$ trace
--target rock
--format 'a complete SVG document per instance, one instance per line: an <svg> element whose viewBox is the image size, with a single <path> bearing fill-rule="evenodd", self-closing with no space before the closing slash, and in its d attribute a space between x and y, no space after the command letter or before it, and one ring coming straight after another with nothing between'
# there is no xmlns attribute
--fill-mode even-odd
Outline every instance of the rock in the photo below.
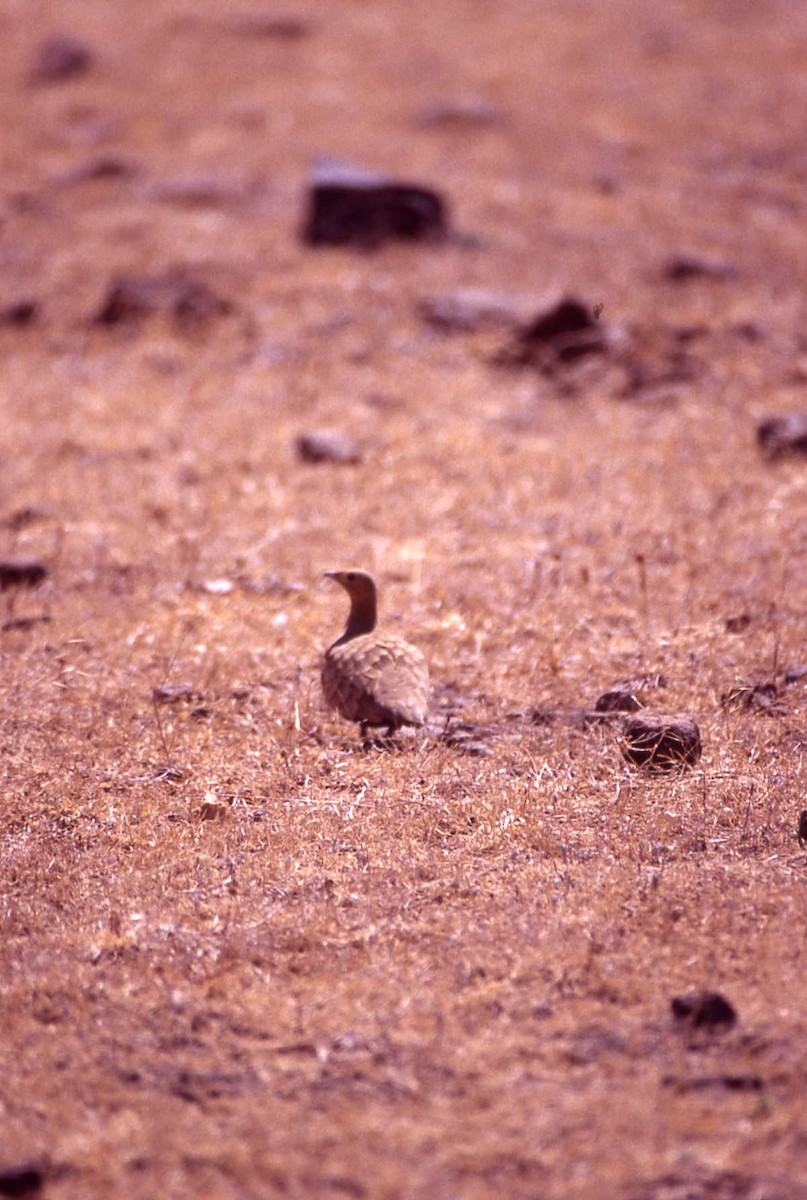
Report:
<svg viewBox="0 0 807 1200"><path fill-rule="evenodd" d="M784 682L787 686L796 683L807 682L807 664L797 664L787 670L784 676Z"/></svg>
<svg viewBox="0 0 807 1200"><path fill-rule="evenodd" d="M329 158L320 158L313 171L308 193L308 209L301 235L304 242L310 245L358 245L366 248L375 247L389 240L414 240L435 239L446 235L448 223L445 201L435 191L359 169Z"/></svg>
<svg viewBox="0 0 807 1200"><path fill-rule="evenodd" d="M602 694L597 700L594 707L595 713L634 712L639 711L643 706L634 694L626 689L617 689Z"/></svg>
<svg viewBox="0 0 807 1200"><path fill-rule="evenodd" d="M15 302L0 311L0 323L9 325L24 326L32 324L38 318L38 303L32 299L24 299Z"/></svg>
<svg viewBox="0 0 807 1200"><path fill-rule="evenodd" d="M604 353L609 347L610 341L607 327L603 321L594 317L592 309L575 297L565 297L549 303L517 332L515 339L497 355L496 361L502 365L536 365L550 371L560 364L569 363L583 356Z"/></svg>
<svg viewBox="0 0 807 1200"><path fill-rule="evenodd" d="M352 437L338 431L323 430L309 432L298 437L296 443L297 456L303 461L310 463L355 464L361 462L362 457L359 447Z"/></svg>
<svg viewBox="0 0 807 1200"><path fill-rule="evenodd" d="M89 70L93 61L92 50L83 42L70 36L54 35L43 40L36 49L30 72L30 79L36 83L56 83L79 77Z"/></svg>
<svg viewBox="0 0 807 1200"><path fill-rule="evenodd" d="M37 1165L27 1163L19 1166L10 1166L0 1169L0 1197L15 1197L20 1198L34 1196L41 1191L45 1183L45 1172Z"/></svg>
<svg viewBox="0 0 807 1200"><path fill-rule="evenodd" d="M757 426L757 440L760 447L771 460L790 454L807 454L807 411L766 419Z"/></svg>
<svg viewBox="0 0 807 1200"><path fill-rule="evenodd" d="M750 711L765 712L774 715L782 715L784 708L778 702L779 693L776 684L769 682L754 684L739 683L721 695L720 702L724 708L740 707Z"/></svg>
<svg viewBox="0 0 807 1200"><path fill-rule="evenodd" d="M101 325L114 325L138 320L153 314L169 314L183 327L206 322L213 318L231 312L232 305L212 291L206 284L198 282L179 271L153 276L122 276L112 280L105 299L94 318L95 323Z"/></svg>
<svg viewBox="0 0 807 1200"><path fill-rule="evenodd" d="M678 1020L690 1024L693 1028L726 1029L733 1027L738 1019L736 1011L729 1001L719 993L705 990L673 998L671 1005L673 1016Z"/></svg>
<svg viewBox="0 0 807 1200"><path fill-rule="evenodd" d="M624 723L622 752L628 762L657 771L666 771L694 765L700 758L702 751L700 732L696 722L689 717L658 716L644 714L630 718Z"/></svg>
<svg viewBox="0 0 807 1200"><path fill-rule="evenodd" d="M0 559L0 592L16 588L33 588L39 585L48 575L48 568L37 558Z"/></svg>
<svg viewBox="0 0 807 1200"><path fill-rule="evenodd" d="M669 281L678 283L700 278L718 281L727 281L736 278L737 272L731 264L719 260L709 259L693 254L679 254L670 257L664 265L662 272L663 278Z"/></svg>
<svg viewBox="0 0 807 1200"><path fill-rule="evenodd" d="M804 846L807 845L807 808L801 812L799 820L798 831L797 835L800 846Z"/></svg>
<svg viewBox="0 0 807 1200"><path fill-rule="evenodd" d="M726 632L734 634L742 633L750 626L752 619L748 613L743 613L725 619L725 626Z"/></svg>
<svg viewBox="0 0 807 1200"><path fill-rule="evenodd" d="M483 288L461 288L448 292L440 293L422 300L418 306L419 314L432 326L446 332L469 332L481 329L502 328L516 329L528 322L535 309L535 297L523 294L501 292Z"/></svg>

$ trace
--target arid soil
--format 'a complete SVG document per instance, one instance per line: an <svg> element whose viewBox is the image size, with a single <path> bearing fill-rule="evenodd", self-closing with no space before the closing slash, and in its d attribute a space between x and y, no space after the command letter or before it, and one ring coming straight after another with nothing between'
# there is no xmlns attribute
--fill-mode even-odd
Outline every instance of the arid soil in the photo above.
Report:
<svg viewBox="0 0 807 1200"><path fill-rule="evenodd" d="M260 0L7 0L0 10L3 141L0 181L0 401L3 417L0 561L0 1196L171 1198L349 1197L390 1200L803 1200L807 1195L807 851L797 838L807 787L807 465L803 445L759 443L759 422L807 410L807 11L802 0L441 0L293 0L279 9ZM343 629L347 597L321 573L352 565L376 575L386 628L421 647L434 682L428 726L375 746L325 708L318 677L322 651ZM448 206L448 236L335 247L303 244L310 170L321 153L436 191ZM696 723L703 753L667 772L629 763L625 712L592 712L610 691L640 715ZM580 305L587 346L528 335L564 296ZM326 457L301 451L301 436L337 434Z"/></svg>

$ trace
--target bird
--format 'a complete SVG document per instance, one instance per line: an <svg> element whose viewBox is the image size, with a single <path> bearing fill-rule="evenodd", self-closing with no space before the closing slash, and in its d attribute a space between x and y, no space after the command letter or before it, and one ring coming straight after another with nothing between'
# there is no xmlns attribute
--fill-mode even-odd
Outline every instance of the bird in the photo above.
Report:
<svg viewBox="0 0 807 1200"><path fill-rule="evenodd" d="M377 631L378 599L377 587L371 575L361 569L328 571L324 575L344 587L350 599L350 611L344 632L325 652L321 678L323 691L328 704L347 720L359 723L362 736L366 742L370 727L386 728L386 736L390 737L402 726L422 726L426 720L429 691L429 674L426 660L418 648L396 635Z"/></svg>

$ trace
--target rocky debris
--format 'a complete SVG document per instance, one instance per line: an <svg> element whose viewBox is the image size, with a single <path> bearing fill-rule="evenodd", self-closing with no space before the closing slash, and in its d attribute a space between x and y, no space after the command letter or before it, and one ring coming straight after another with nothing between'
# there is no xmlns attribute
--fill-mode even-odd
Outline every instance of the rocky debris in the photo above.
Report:
<svg viewBox="0 0 807 1200"><path fill-rule="evenodd" d="M23 1165L7 1166L0 1169L0 1197L13 1197L20 1198L34 1196L41 1192L45 1184L45 1173L40 1166L29 1163Z"/></svg>
<svg viewBox="0 0 807 1200"><path fill-rule="evenodd" d="M22 557L0 559L0 591L24 588L33 588L42 583L49 573L46 565L36 558Z"/></svg>
<svg viewBox="0 0 807 1200"><path fill-rule="evenodd" d="M676 1020L687 1024L693 1028L715 1030L732 1028L738 1020L736 1011L730 1002L718 992L703 990L672 998L671 1011Z"/></svg>
<svg viewBox="0 0 807 1200"><path fill-rule="evenodd" d="M721 705L725 708L741 708L748 711L766 713L770 715L783 715L785 710L779 701L779 692L775 683L769 681L755 684L745 683L738 683L720 696Z"/></svg>
<svg viewBox="0 0 807 1200"><path fill-rule="evenodd" d="M349 435L336 430L319 430L300 435L296 441L297 456L303 461L309 463L328 463L342 465L357 464L363 459L357 442Z"/></svg>
<svg viewBox="0 0 807 1200"><path fill-rule="evenodd" d="M196 702L202 699L200 693L189 683L184 682L176 684L165 684L152 688L152 700L158 704L163 704L183 702Z"/></svg>
<svg viewBox="0 0 807 1200"><path fill-rule="evenodd" d="M423 240L444 237L448 231L447 204L436 191L360 169L330 158L322 157L317 161L309 185L307 211L301 235L304 242L310 245L351 245L374 248L389 240Z"/></svg>
<svg viewBox="0 0 807 1200"><path fill-rule="evenodd" d="M43 40L36 49L30 70L29 78L32 82L41 84L62 82L82 76L88 72L93 62L93 53L88 45L76 38L64 35L53 35Z"/></svg>
<svg viewBox="0 0 807 1200"><path fill-rule="evenodd" d="M797 683L803 683L807 682L807 664L797 664L787 669L784 675L784 681L785 685L791 685Z"/></svg>
<svg viewBox="0 0 807 1200"><path fill-rule="evenodd" d="M639 711L643 706L637 697L629 689L616 689L603 693L594 704L594 712L603 714L633 712Z"/></svg>
<svg viewBox="0 0 807 1200"><path fill-rule="evenodd" d="M807 411L803 411L767 419L759 423L757 430L757 443L770 460L793 454L807 454Z"/></svg>
<svg viewBox="0 0 807 1200"><path fill-rule="evenodd" d="M310 34L312 28L304 17L291 14L276 14L255 12L241 14L233 18L228 24L227 28L232 33L245 38L285 41L298 41Z"/></svg>
<svg viewBox="0 0 807 1200"><path fill-rule="evenodd" d="M681 253L672 256L665 263L662 270L662 277L668 281L676 283L688 282L697 279L705 279L720 282L734 280L737 275L736 269L729 263L720 260L707 258L696 254Z"/></svg>
<svg viewBox="0 0 807 1200"><path fill-rule="evenodd" d="M198 281L180 271L169 271L162 275L146 276L121 276L111 281L106 297L94 318L94 324L108 326L137 321L156 314L166 314L172 316L180 327L184 328L203 323L232 311L230 302L217 295L207 284Z"/></svg>
<svg viewBox="0 0 807 1200"><path fill-rule="evenodd" d="M472 130L500 125L503 121L502 112L494 105L478 97L466 96L442 103L428 104L415 115L415 124L418 128L453 131Z"/></svg>
<svg viewBox="0 0 807 1200"><path fill-rule="evenodd" d="M484 288L461 288L424 298L418 305L418 312L427 323L444 332L470 332L487 329L519 329L527 324L535 311L536 299L533 295L503 292Z"/></svg>
<svg viewBox="0 0 807 1200"><path fill-rule="evenodd" d="M32 324L38 318L39 310L37 302L29 297L14 302L0 310L0 324L23 327Z"/></svg>
<svg viewBox="0 0 807 1200"><path fill-rule="evenodd" d="M692 766L701 758L702 748L699 728L694 720L688 717L661 716L645 714L627 719L623 727L622 753L629 763L656 771L667 771L680 769L685 766Z"/></svg>
<svg viewBox="0 0 807 1200"><path fill-rule="evenodd" d="M495 359L499 364L515 366L535 365L551 374L559 365L570 363L581 357L606 353L610 343L608 327L603 321L595 317L591 308L576 297L568 296L550 302L518 330L512 342L501 350Z"/></svg>
<svg viewBox="0 0 807 1200"><path fill-rule="evenodd" d="M799 844L801 847L807 846L807 808L801 812L799 820L797 835Z"/></svg>
<svg viewBox="0 0 807 1200"><path fill-rule="evenodd" d="M490 757L493 752L490 745L493 735L493 730L489 727L472 722L463 720L450 719L446 724L440 735L440 741L464 754L475 757Z"/></svg>
<svg viewBox="0 0 807 1200"><path fill-rule="evenodd" d="M743 632L748 629L752 622L751 614L743 613L726 618L724 623L726 632L734 634L738 634Z"/></svg>

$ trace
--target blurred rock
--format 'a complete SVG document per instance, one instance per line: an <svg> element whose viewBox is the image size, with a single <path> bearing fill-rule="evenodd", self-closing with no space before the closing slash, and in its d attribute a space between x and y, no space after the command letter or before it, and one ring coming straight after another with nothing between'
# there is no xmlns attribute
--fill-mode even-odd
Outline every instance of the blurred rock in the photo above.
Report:
<svg viewBox="0 0 807 1200"><path fill-rule="evenodd" d="M48 568L40 560L33 558L21 557L0 560L0 592L16 588L32 588L38 586L48 575Z"/></svg>
<svg viewBox="0 0 807 1200"><path fill-rule="evenodd" d="M603 321L594 317L592 309L574 296L551 301L519 329L512 343L502 349L495 359L501 365L535 365L550 371L560 364L568 363L585 356L605 353L610 346L609 329Z"/></svg>
<svg viewBox="0 0 807 1200"><path fill-rule="evenodd" d="M390 240L423 240L444 237L447 232L448 220L445 202L435 191L402 182L331 159L323 157L318 160L310 180L307 205L308 209L301 235L304 242L310 245L355 245L370 249Z"/></svg>
<svg viewBox="0 0 807 1200"><path fill-rule="evenodd" d="M150 315L170 314L182 328L201 323L233 311L230 302L220 297L204 283L199 282L179 271L152 276L122 276L112 280L105 299L94 318L94 323L101 325L114 325L138 320Z"/></svg>
<svg viewBox="0 0 807 1200"><path fill-rule="evenodd" d="M736 1011L729 1001L719 993L705 990L677 997L671 1001L671 1009L674 1017L681 1022L686 1022L694 1028L725 1029L733 1027L738 1019Z"/></svg>
<svg viewBox="0 0 807 1200"><path fill-rule="evenodd" d="M797 664L787 669L784 676L784 684L789 685L801 682L807 682L807 664Z"/></svg>
<svg viewBox="0 0 807 1200"><path fill-rule="evenodd" d="M8 1166L0 1169L0 1197L28 1197L37 1195L45 1185L45 1174L39 1166L30 1164L15 1166Z"/></svg>
<svg viewBox="0 0 807 1200"><path fill-rule="evenodd" d="M752 619L750 615L746 613L742 613L725 619L725 626L726 632L736 634L744 632L752 624Z"/></svg>
<svg viewBox="0 0 807 1200"><path fill-rule="evenodd" d="M536 296L522 295L481 288L461 288L425 298L418 305L418 312L428 323L441 330L449 332L470 332L481 329L498 328L518 329L528 322L535 310Z"/></svg>
<svg viewBox="0 0 807 1200"><path fill-rule="evenodd" d="M694 279L708 279L716 281L726 281L736 278L737 274L736 270L731 264L718 260L710 259L693 254L679 254L670 257L664 265L662 274L665 279L672 282L687 282Z"/></svg>
<svg viewBox="0 0 807 1200"><path fill-rule="evenodd" d="M43 40L36 49L29 76L34 83L55 83L79 77L89 70L93 61L93 53L85 43L73 37L61 35L54 35Z"/></svg>
<svg viewBox="0 0 807 1200"><path fill-rule="evenodd" d="M772 460L789 454L807 454L807 411L766 419L757 426L757 440L760 447Z"/></svg>
<svg viewBox="0 0 807 1200"><path fill-rule="evenodd" d="M155 687L152 692L153 702L162 704L182 702L195 702L201 699L199 692L189 683L166 684Z"/></svg>
<svg viewBox="0 0 807 1200"><path fill-rule="evenodd" d="M699 760L702 750L700 731L695 721L687 717L664 717L646 714L629 718L623 728L623 755L630 763L657 771L677 770L684 766L692 766Z"/></svg>
<svg viewBox="0 0 807 1200"><path fill-rule="evenodd" d="M38 317L39 311L37 302L32 299L22 299L0 310L0 323L9 325L24 326L32 324Z"/></svg>
<svg viewBox="0 0 807 1200"><path fill-rule="evenodd" d="M361 462L362 456L359 448L353 437L338 431L323 430L309 432L298 437L296 443L297 456L303 461L310 463L355 464Z"/></svg>
<svg viewBox="0 0 807 1200"><path fill-rule="evenodd" d="M594 708L595 713L636 712L643 707L641 703L631 691L624 689L610 690L602 695L597 699Z"/></svg>

